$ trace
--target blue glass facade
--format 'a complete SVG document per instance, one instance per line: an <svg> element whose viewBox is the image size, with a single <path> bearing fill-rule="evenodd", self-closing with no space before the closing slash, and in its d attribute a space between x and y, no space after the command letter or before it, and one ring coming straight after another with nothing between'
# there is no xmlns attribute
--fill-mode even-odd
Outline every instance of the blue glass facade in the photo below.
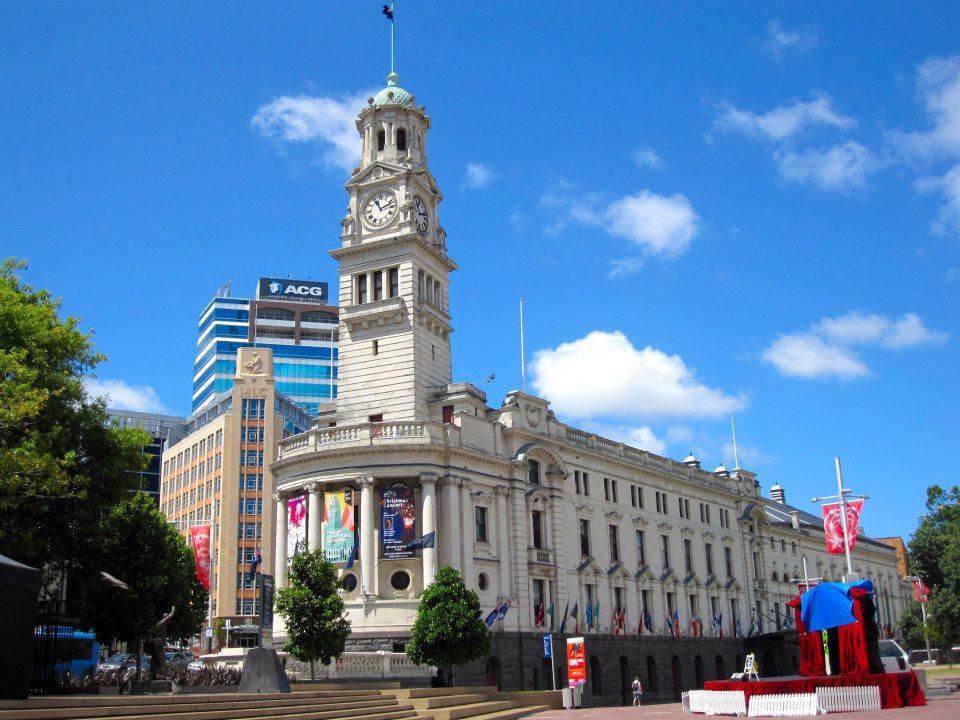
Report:
<svg viewBox="0 0 960 720"><path fill-rule="evenodd" d="M337 319L334 307L321 310L315 305L274 301L259 309L257 300L224 297L216 297L203 309L198 321L198 337L192 388L192 411L200 409L220 394L231 390L236 369L237 347L253 345L273 350L276 388L310 414L316 414L320 405L336 399L337 365L336 333Z"/></svg>

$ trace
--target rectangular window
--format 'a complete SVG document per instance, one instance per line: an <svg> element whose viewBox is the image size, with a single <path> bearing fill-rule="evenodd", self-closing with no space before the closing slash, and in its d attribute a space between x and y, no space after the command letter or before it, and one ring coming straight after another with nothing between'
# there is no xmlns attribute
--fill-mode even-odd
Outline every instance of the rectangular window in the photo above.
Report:
<svg viewBox="0 0 960 720"><path fill-rule="evenodd" d="M604 496L605 501L610 501L610 482L609 478L605 477L603 478Z"/></svg>
<svg viewBox="0 0 960 720"><path fill-rule="evenodd" d="M732 555L732 551L730 547L724 547L724 559L726 574L728 578L734 578L733 570Z"/></svg>
<svg viewBox="0 0 960 720"><path fill-rule="evenodd" d="M617 504L618 501L618 489L616 480L611 480L611 485L612 501Z"/></svg>
<svg viewBox="0 0 960 720"><path fill-rule="evenodd" d="M699 616L699 597L695 594L689 594L689 609L691 618Z"/></svg>
<svg viewBox="0 0 960 720"><path fill-rule="evenodd" d="M706 542L704 546L705 551L706 571L708 576L714 575L713 557L712 548L712 544Z"/></svg>
<svg viewBox="0 0 960 720"><path fill-rule="evenodd" d="M778 603L773 603L775 615L776 630L780 630L781 620L781 616L780 607Z"/></svg>
<svg viewBox="0 0 960 720"><path fill-rule="evenodd" d="M636 486L631 485L630 489L631 493L631 505L632 507L636 507L636 490L637 490Z"/></svg>
<svg viewBox="0 0 960 720"><path fill-rule="evenodd" d="M739 604L737 599L731 599L730 602L731 617L730 622L730 627L733 629L736 623L739 618Z"/></svg>
<svg viewBox="0 0 960 720"><path fill-rule="evenodd" d="M657 513L661 513L661 494L658 490L655 494L656 496L656 509Z"/></svg>
<svg viewBox="0 0 960 720"><path fill-rule="evenodd" d="M532 531L533 547L537 549L544 549L544 536L543 515L542 511L535 510L531 512L532 526Z"/></svg>
<svg viewBox="0 0 960 720"><path fill-rule="evenodd" d="M399 296L399 269L395 267L389 269L389 297L393 298Z"/></svg>
<svg viewBox="0 0 960 720"><path fill-rule="evenodd" d="M583 494L590 497L589 480L589 475L587 472L583 472L582 475L583 490Z"/></svg>
<svg viewBox="0 0 960 720"><path fill-rule="evenodd" d="M638 562L638 566L646 564L645 547L645 532L641 530L636 530L636 545Z"/></svg>
<svg viewBox="0 0 960 720"><path fill-rule="evenodd" d="M671 592L666 593L668 615L672 617L675 610L677 609L676 606L675 594Z"/></svg>
<svg viewBox="0 0 960 720"><path fill-rule="evenodd" d="M545 607L545 581L538 579L534 579L532 582L532 595L533 605L532 610L534 615L534 619L536 618L542 605Z"/></svg>
<svg viewBox="0 0 960 720"><path fill-rule="evenodd" d="M372 342L372 355L376 357L379 353L379 341L375 339Z"/></svg>
<svg viewBox="0 0 960 720"><path fill-rule="evenodd" d="M624 597L624 593L623 588L615 587L614 590L614 611L618 614L625 608Z"/></svg>
<svg viewBox="0 0 960 720"><path fill-rule="evenodd" d="M719 604L719 598L712 596L710 598L711 622L713 618L718 618L720 613Z"/></svg>
<svg viewBox="0 0 960 720"><path fill-rule="evenodd" d="M356 276L356 290L357 304L365 304L367 301L367 274L361 274Z"/></svg>
<svg viewBox="0 0 960 720"><path fill-rule="evenodd" d="M662 557L661 555L663 569L670 569L669 539L669 536L665 535L661 535L662 548Z"/></svg>
<svg viewBox="0 0 960 720"><path fill-rule="evenodd" d="M478 542L488 542L487 507L477 506L475 508L475 537Z"/></svg>
<svg viewBox="0 0 960 720"><path fill-rule="evenodd" d="M608 531L609 543L610 559L611 563L619 562L620 558L619 553L619 548L618 527L615 525L608 525Z"/></svg>
<svg viewBox="0 0 960 720"><path fill-rule="evenodd" d="M446 405L442 407L442 424L453 424L454 416L454 405Z"/></svg>
<svg viewBox="0 0 960 720"><path fill-rule="evenodd" d="M641 610L645 613L649 611L651 612L650 599L650 590L641 590L641 603L642 605Z"/></svg>
<svg viewBox="0 0 960 720"><path fill-rule="evenodd" d="M595 592L595 588L593 584L585 584L584 586L586 597L586 602L591 608L594 607L596 594ZM597 622L596 618L593 622Z"/></svg>
<svg viewBox="0 0 960 720"><path fill-rule="evenodd" d="M590 534L589 521L584 519L579 519L579 526L581 557L590 557Z"/></svg>
<svg viewBox="0 0 960 720"><path fill-rule="evenodd" d="M374 301L378 301L383 299L383 275L382 271L376 271L373 273L374 289Z"/></svg>
<svg viewBox="0 0 960 720"><path fill-rule="evenodd" d="M752 555L753 559L753 563L754 575L755 579L762 579L762 575L760 571L760 559L758 553L754 552Z"/></svg>
<svg viewBox="0 0 960 720"><path fill-rule="evenodd" d="M639 508L644 509L644 494L643 487L637 485L637 504Z"/></svg>
<svg viewBox="0 0 960 720"><path fill-rule="evenodd" d="M692 549L692 541L685 538L683 541L685 565L685 571L689 573L693 572Z"/></svg>
<svg viewBox="0 0 960 720"><path fill-rule="evenodd" d="M368 416L368 422L373 423L383 423L383 414L374 414Z"/></svg>
<svg viewBox="0 0 960 720"><path fill-rule="evenodd" d="M532 460L528 460L528 481L532 484L540 484L540 466L539 462L531 459Z"/></svg>
<svg viewBox="0 0 960 720"><path fill-rule="evenodd" d="M575 492L577 494L581 494L580 470L574 470Z"/></svg>

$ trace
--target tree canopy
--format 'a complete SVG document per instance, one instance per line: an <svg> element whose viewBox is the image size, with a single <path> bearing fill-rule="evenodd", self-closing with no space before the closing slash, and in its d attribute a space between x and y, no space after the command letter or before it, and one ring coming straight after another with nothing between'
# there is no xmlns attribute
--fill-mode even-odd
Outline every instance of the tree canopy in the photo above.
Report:
<svg viewBox="0 0 960 720"><path fill-rule="evenodd" d="M929 635L932 647L948 648L960 643L960 486L954 486L948 490L934 484L927 492L926 512L909 543L910 572L921 578L931 590L927 609ZM921 621L918 603L914 602L901 619L901 627L911 647L922 647L923 640Z"/></svg>
<svg viewBox="0 0 960 720"><path fill-rule="evenodd" d="M448 565L438 571L433 583L426 588L421 596L411 638L405 650L410 659L419 664L433 665L443 669L448 681L455 675L456 667L489 653L490 643L488 630L482 620L479 598L475 592L467 590L460 574Z"/></svg>
<svg viewBox="0 0 960 720"><path fill-rule="evenodd" d="M98 637L104 641L114 638L132 642L148 637L156 623L174 607L175 612L167 627L166 635L171 638L184 639L197 634L206 615L207 592L196 577L193 552L179 532L166 521L153 500L147 493L139 492L112 509L102 522L99 529L102 569L129 585L129 590L116 588L101 582L91 584L83 604L86 623L94 628Z"/></svg>
<svg viewBox="0 0 960 720"><path fill-rule="evenodd" d="M134 484L136 472L147 465L142 449L150 440L142 430L109 428L103 400L88 398L83 381L104 358L94 350L90 335L79 331L76 317L60 318L61 304L46 291L32 289L16 274L26 268L25 262L9 260L0 265L0 388L0 553L51 571L81 570L81 576L93 571L97 550L94 533L103 512L126 496Z"/></svg>
<svg viewBox="0 0 960 720"><path fill-rule="evenodd" d="M311 672L316 661L326 664L337 658L344 652L346 640L350 632L350 622L345 616L345 605L337 590L337 580L334 566L325 559L321 550L297 553L292 560L287 586L277 592L275 606L277 611L286 620L287 638L284 649L297 659L311 664Z"/></svg>

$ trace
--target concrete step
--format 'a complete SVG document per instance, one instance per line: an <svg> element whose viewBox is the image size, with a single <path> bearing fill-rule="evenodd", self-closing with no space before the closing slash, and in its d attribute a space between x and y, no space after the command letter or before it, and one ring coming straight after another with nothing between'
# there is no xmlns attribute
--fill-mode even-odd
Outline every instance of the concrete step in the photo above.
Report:
<svg viewBox="0 0 960 720"><path fill-rule="evenodd" d="M39 697L33 697L26 700L8 700L0 701L0 710L67 707L101 707L125 705L145 706L203 702L208 703L289 698L292 694L282 693L251 693L221 692L219 693L191 693L180 695L103 695L99 694ZM296 697L329 698L348 697L379 697L384 696L379 689L364 688L359 690L311 690L296 693Z"/></svg>
<svg viewBox="0 0 960 720"><path fill-rule="evenodd" d="M306 712L290 715L260 714L256 716L257 720L403 720L416 718L418 720L433 720L432 716L426 716L418 715L417 711L411 706L402 706L398 705L375 713L346 713L334 716L321 712Z"/></svg>
<svg viewBox="0 0 960 720"><path fill-rule="evenodd" d="M493 699L490 693L472 693L470 694L449 694L429 697L413 698L409 699L410 704L414 705L418 709L428 709L443 708L460 705L472 704L489 701Z"/></svg>
<svg viewBox="0 0 960 720"><path fill-rule="evenodd" d="M154 703L144 704L133 702L136 698L128 699L128 705L118 705L71 707L46 707L3 711L2 720L78 720L86 718L116 718L133 715L143 717L180 715L186 713L213 718L225 718L234 713L252 709L297 708L316 710L344 710L396 706L396 700L379 695L363 696L355 698L349 696L313 697L303 697L291 693L278 696L274 694L243 696L248 699L237 700L235 695L229 695L225 701L204 701L205 695L199 701L162 704ZM180 700L183 696L168 696L168 700Z"/></svg>
<svg viewBox="0 0 960 720"><path fill-rule="evenodd" d="M453 695L472 694L494 695L498 692L495 686L487 686L462 686L431 688L405 688L397 690L384 690L383 694L393 695L399 699L408 699L434 697Z"/></svg>
<svg viewBox="0 0 960 720"><path fill-rule="evenodd" d="M469 720L515 720L540 712L546 711L552 709L546 705L538 705L536 706L529 706L479 715L471 716Z"/></svg>
<svg viewBox="0 0 960 720"><path fill-rule="evenodd" d="M486 701L484 702L474 703L452 707L442 708L430 709L430 714L437 720L459 720L516 708L516 703L511 701Z"/></svg>

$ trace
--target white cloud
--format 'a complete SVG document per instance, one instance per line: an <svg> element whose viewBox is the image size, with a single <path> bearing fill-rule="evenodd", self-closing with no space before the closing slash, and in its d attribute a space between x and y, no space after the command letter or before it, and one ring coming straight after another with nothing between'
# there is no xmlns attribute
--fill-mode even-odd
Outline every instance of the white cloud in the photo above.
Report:
<svg viewBox="0 0 960 720"><path fill-rule="evenodd" d="M595 331L580 339L536 352L529 366L534 386L540 395L550 399L557 411L579 418L611 417L645 419L649 418L680 417L700 418L717 417L745 405L745 398L728 395L719 389L704 385L678 355L667 354L650 346L637 350L621 332Z"/></svg>
<svg viewBox="0 0 960 720"><path fill-rule="evenodd" d="M583 429L609 439L659 455L664 456L667 450L667 443L656 435L654 431L648 426L612 425L600 423L586 423Z"/></svg>
<svg viewBox="0 0 960 720"><path fill-rule="evenodd" d="M866 187L870 175L882 168L884 164L873 151L853 140L823 149L812 149L801 152L777 150L774 154L780 176L786 181L804 185L809 185L830 191L848 191Z"/></svg>
<svg viewBox="0 0 960 720"><path fill-rule="evenodd" d="M738 444L736 454L741 467L747 467L751 468L763 465L768 464L774 459L759 449L753 446ZM729 469L733 469L734 463L734 450L732 442L727 442L722 445L721 452L723 461Z"/></svg>
<svg viewBox="0 0 960 720"><path fill-rule="evenodd" d="M171 410L162 402L154 389L149 386L142 386L130 385L121 380L86 379L85 386L88 394L93 397L105 397L108 408L144 412L172 414Z"/></svg>
<svg viewBox="0 0 960 720"><path fill-rule="evenodd" d="M607 206L603 214L606 221L605 225L611 234L631 240L649 254L665 257L675 257L685 252L698 230L699 218L688 198L681 194L666 196L643 190L638 193L618 199Z"/></svg>
<svg viewBox="0 0 960 720"><path fill-rule="evenodd" d="M906 159L917 161L926 161L960 156L960 55L948 57L931 57L917 67L917 99L923 106L931 125L927 130L911 132L892 132L891 139Z"/></svg>
<svg viewBox="0 0 960 720"><path fill-rule="evenodd" d="M631 155L631 157L636 165L641 168L657 169L663 166L663 161L661 157L655 150L648 146L644 146L634 151Z"/></svg>
<svg viewBox="0 0 960 720"><path fill-rule="evenodd" d="M818 93L813 95L810 101L799 101L789 105L777 107L763 114L740 109L731 104L723 104L723 112L714 122L714 128L727 132L735 132L772 141L781 141L791 138L810 126L824 125L841 129L850 129L856 125L856 120L838 113L834 108L831 98L827 95Z"/></svg>
<svg viewBox="0 0 960 720"><path fill-rule="evenodd" d="M925 177L917 181L916 185L917 189L923 192L941 192L945 201L939 210L937 218L930 226L934 234L945 236L952 235L960 238L960 163L948 171L941 177Z"/></svg>
<svg viewBox="0 0 960 720"><path fill-rule="evenodd" d="M261 106L251 120L251 127L263 137L276 143L278 147L290 144L318 144L322 149L322 159L328 165L350 171L359 164L360 138L355 125L356 117L364 106L369 93L359 93L333 97L320 97L303 95L279 97Z"/></svg>
<svg viewBox="0 0 960 720"><path fill-rule="evenodd" d="M492 183L495 178L495 172L489 164L477 162L468 162L466 165L463 185L468 188L472 188L476 189L486 187Z"/></svg>
<svg viewBox="0 0 960 720"><path fill-rule="evenodd" d="M784 30L778 20L772 20L767 25L767 34L764 46L779 63L787 53L799 53L807 51L818 45L819 39L815 31L809 28L805 28L798 30Z"/></svg>
<svg viewBox="0 0 960 720"><path fill-rule="evenodd" d="M842 316L823 319L811 325L808 332L781 335L762 353L762 359L772 364L785 376L811 378L829 376L849 379L869 375L869 369L853 348L871 346L891 350L898 350L925 345L941 345L949 339L948 333L927 328L917 313L907 313L896 319L860 311L853 311Z"/></svg>

